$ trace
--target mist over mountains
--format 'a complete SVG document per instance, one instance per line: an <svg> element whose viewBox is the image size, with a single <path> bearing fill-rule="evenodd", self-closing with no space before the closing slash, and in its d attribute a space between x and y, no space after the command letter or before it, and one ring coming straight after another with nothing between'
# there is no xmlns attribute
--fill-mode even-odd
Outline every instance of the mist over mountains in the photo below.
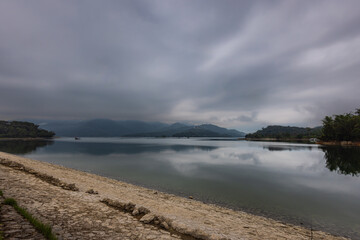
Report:
<svg viewBox="0 0 360 240"><path fill-rule="evenodd" d="M157 137L244 137L245 133L232 129L227 129L211 124L191 125L180 123L169 124L158 122L147 122L132 120L128 120L118 121L106 119L96 119L83 121L71 120L30 120L26 120L38 124L43 129L55 132L56 136L71 137L77 136L80 137Z"/></svg>

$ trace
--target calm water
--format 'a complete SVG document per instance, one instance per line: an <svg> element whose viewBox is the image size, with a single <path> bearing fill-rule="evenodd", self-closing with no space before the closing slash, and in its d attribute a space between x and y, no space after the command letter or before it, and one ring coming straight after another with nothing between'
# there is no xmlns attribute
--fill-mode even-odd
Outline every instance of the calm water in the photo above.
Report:
<svg viewBox="0 0 360 240"><path fill-rule="evenodd" d="M68 138L63 138L50 142L0 142L0 150L97 174L167 192L183 196L192 196L196 199L258 214L293 223L326 231L360 240L360 161L360 148L344 148L336 147L320 148L316 145L273 142L259 142L233 141L217 139L195 139L97 138L83 138L78 141Z"/></svg>

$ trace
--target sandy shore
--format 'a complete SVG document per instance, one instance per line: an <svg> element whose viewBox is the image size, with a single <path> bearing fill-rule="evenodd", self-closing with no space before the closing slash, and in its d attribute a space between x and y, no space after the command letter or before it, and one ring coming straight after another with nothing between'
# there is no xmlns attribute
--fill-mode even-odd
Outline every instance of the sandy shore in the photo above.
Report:
<svg viewBox="0 0 360 240"><path fill-rule="evenodd" d="M50 224L60 239L311 239L345 239L319 231L314 231L301 227L283 223L270 219L224 208L152 190L99 176L55 165L0 152L0 188L4 193L5 197L13 197L18 201L19 205L25 207L35 216L44 222Z"/></svg>

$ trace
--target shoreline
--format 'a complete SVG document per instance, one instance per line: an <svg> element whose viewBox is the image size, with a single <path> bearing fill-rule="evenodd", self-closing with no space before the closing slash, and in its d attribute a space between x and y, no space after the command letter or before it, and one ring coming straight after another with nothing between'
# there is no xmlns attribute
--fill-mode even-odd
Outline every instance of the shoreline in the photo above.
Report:
<svg viewBox="0 0 360 240"><path fill-rule="evenodd" d="M346 141L318 141L320 142L316 142L316 144L327 146L360 146L360 142Z"/></svg>
<svg viewBox="0 0 360 240"><path fill-rule="evenodd" d="M301 143L305 143L314 144L316 143L312 142L308 139L290 139L292 138L286 139L269 138L246 138L243 140L250 141L261 141L278 142L286 142Z"/></svg>
<svg viewBox="0 0 360 240"><path fill-rule="evenodd" d="M266 138L246 138L243 140L248 141L259 141L276 142L280 142L299 143L314 144L328 146L360 146L360 142L356 141L317 141L313 142L309 140L311 139L286 139Z"/></svg>
<svg viewBox="0 0 360 240"><path fill-rule="evenodd" d="M60 137L46 138L34 138L28 137L30 138L0 138L0 141L51 141L57 138L58 138Z"/></svg>
<svg viewBox="0 0 360 240"><path fill-rule="evenodd" d="M42 181L37 186L44 196L51 189L58 194L69 194L85 204L90 201L94 209L105 207L120 210L125 214L133 216L135 224L155 226L166 232L173 231L174 237L179 236L183 239L187 237L194 239L283 239L309 239L310 233L317 239L346 239L342 237L338 237L319 231L312 231L306 228L243 212L237 211L211 204L207 204L194 200L176 196L172 194L164 193L127 183L89 173L76 170L48 163L0 152L0 174L7 173L14 177L28 178L33 180ZM35 174L45 175L59 180L58 186L37 178ZM9 189L1 189L9 196L18 194L19 200L29 197L25 194L13 192ZM10 161L14 165L19 164L20 168L16 169L3 165L5 161ZM78 191L70 191L60 186L73 185L77 187ZM43 218L51 224L55 224L47 214L43 214ZM25 204L31 210L35 207L23 200L19 204ZM20 169L25 168L35 172L30 174ZM85 193L91 189L99 194L93 194ZM63 229L72 228L64 224ZM64 231L58 231L59 235L64 235ZM110 224L109 229L117 228ZM67 205L72 206L73 204L70 200ZM33 211L42 211L40 207ZM57 218L62 218L62 214L58 214ZM70 213L67 217L74 218ZM67 212L66 208L61 211ZM7 185L2 184L1 188Z"/></svg>

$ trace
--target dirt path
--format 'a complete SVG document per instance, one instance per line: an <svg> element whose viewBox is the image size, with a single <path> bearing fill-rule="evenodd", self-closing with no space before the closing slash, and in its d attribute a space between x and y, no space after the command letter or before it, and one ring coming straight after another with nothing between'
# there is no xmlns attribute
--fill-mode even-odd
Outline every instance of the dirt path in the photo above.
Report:
<svg viewBox="0 0 360 240"><path fill-rule="evenodd" d="M160 192L156 194L151 190L95 175L74 170L51 164L19 157L10 154L0 153L0 187L6 197L11 197L16 199L19 205L24 207L36 217L53 227L54 233L64 239L197 239L310 239L310 230L304 228L249 214L191 200ZM10 162L20 164L39 173L54 177L60 180L60 184L75 184L78 191L68 190L45 181L38 176L10 166L5 166L3 162ZM313 234L313 239L343 239L316 230ZM91 188L99 194L85 193Z"/></svg>

